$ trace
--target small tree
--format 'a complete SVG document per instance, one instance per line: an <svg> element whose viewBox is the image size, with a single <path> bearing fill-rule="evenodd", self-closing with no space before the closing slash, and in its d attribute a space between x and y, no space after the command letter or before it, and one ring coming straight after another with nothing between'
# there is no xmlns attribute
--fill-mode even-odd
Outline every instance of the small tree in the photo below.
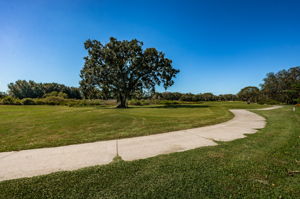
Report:
<svg viewBox="0 0 300 199"><path fill-rule="evenodd" d="M3 98L8 95L4 92L0 92L0 98Z"/></svg>
<svg viewBox="0 0 300 199"><path fill-rule="evenodd" d="M256 102L257 102L259 95L260 92L258 88L257 87L249 86L250 87L246 87L242 89L241 90L238 94L239 98L244 101L247 101L247 103Z"/></svg>
<svg viewBox="0 0 300 199"><path fill-rule="evenodd" d="M155 86L163 84L165 89L174 83L173 79L179 71L172 67L172 60L165 58L164 53L158 51L154 48L148 48L144 50L142 49L143 43L135 39L130 41L125 40L123 41L119 41L114 38L110 38L110 40L105 46L96 40L87 40L85 43L85 48L88 52L88 56L85 57L85 63L80 75L82 79L80 83L82 89L93 87L95 87L103 91L113 94L117 99L119 103L117 107L122 108L126 108L128 99L136 92L143 90L149 90L153 92L155 91Z"/></svg>

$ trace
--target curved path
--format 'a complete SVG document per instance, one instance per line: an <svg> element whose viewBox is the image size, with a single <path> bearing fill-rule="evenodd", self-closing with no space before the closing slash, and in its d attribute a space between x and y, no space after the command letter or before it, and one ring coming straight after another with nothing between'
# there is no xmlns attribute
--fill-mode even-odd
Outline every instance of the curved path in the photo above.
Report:
<svg viewBox="0 0 300 199"><path fill-rule="evenodd" d="M217 145L213 140L222 141L229 141L240 138L244 138L246 134L254 133L259 129L264 128L266 123L264 118L256 114L246 110L240 109L230 110L236 117L226 122L214 125L153 135L116 140L102 141L91 143L71 145L58 147L26 150L21 151L5 152L0 153L0 181L5 180L26 177L30 177L65 170L73 170L89 166L109 164L116 155L117 147L119 155L125 160L131 160L142 159L155 156L161 154L183 151L205 146L210 146ZM268 110L280 107L278 105L273 107L259 110Z"/></svg>

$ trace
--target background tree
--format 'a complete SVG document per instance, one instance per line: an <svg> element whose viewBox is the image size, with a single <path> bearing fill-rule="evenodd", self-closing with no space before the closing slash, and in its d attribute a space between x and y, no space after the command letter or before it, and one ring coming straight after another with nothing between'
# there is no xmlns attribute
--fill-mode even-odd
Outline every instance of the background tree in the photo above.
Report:
<svg viewBox="0 0 300 199"><path fill-rule="evenodd" d="M135 39L130 41L125 40L123 41L119 41L114 38L110 38L110 41L104 45L96 40L87 40L85 43L85 48L88 52L88 56L85 57L85 63L83 68L81 71L81 79L80 84L82 89L89 87L95 87L101 90L106 89L108 92L113 94L117 99L119 108L126 108L128 99L137 91L146 90L155 91L155 86L163 84L165 89L174 83L173 79L179 71L172 67L172 60L165 58L164 53L158 51L154 48L148 48L144 50L142 49L143 43Z"/></svg>
<svg viewBox="0 0 300 199"><path fill-rule="evenodd" d="M82 93L85 99L101 99L106 100L112 98L112 97L105 89L99 90L98 88L91 86L84 86L86 87L81 87Z"/></svg>
<svg viewBox="0 0 300 199"><path fill-rule="evenodd" d="M43 87L42 89L42 84L38 84L33 81L19 80L14 83L10 83L8 86L9 92L8 90L9 95L13 96L13 97L21 99L26 98L35 98L42 97L44 94Z"/></svg>
<svg viewBox="0 0 300 199"><path fill-rule="evenodd" d="M43 97L47 98L48 97L57 97L64 98L68 98L68 95L66 93L54 91L49 93L48 93L43 96Z"/></svg>
<svg viewBox="0 0 300 199"><path fill-rule="evenodd" d="M248 102L246 103L257 102L258 100L258 99L260 92L258 88L257 87L249 86L247 87L246 87L242 89L241 90L238 94L238 96L239 96L241 100L246 101Z"/></svg>
<svg viewBox="0 0 300 199"><path fill-rule="evenodd" d="M300 67L294 67L287 70L282 70L277 73L268 73L266 77L263 84L261 84L263 98L270 99L289 104L295 103L300 96Z"/></svg>
<svg viewBox="0 0 300 199"><path fill-rule="evenodd" d="M61 92L67 94L67 97L70 98L76 99L80 99L82 98L80 89L75 87L69 87L62 84L52 83L37 83L31 80L29 81L23 80L19 80L17 81L8 85L9 92L8 90L9 95L19 99L28 98L41 98L46 94L53 92Z"/></svg>
<svg viewBox="0 0 300 199"><path fill-rule="evenodd" d="M0 92L0 98L3 98L7 96L8 95L4 92Z"/></svg>

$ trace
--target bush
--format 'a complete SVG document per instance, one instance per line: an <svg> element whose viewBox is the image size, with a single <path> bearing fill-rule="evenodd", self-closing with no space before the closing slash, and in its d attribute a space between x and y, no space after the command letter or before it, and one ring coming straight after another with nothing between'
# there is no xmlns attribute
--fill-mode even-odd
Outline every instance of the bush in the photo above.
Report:
<svg viewBox="0 0 300 199"><path fill-rule="evenodd" d="M129 101L129 105L133 105L140 106L146 105L155 104L155 101L153 100L140 100L134 99Z"/></svg>
<svg viewBox="0 0 300 199"><path fill-rule="evenodd" d="M10 96L5 96L7 97L4 97L1 101L2 104L6 105L10 105L14 104L15 100L14 98Z"/></svg>
<svg viewBox="0 0 300 199"><path fill-rule="evenodd" d="M23 99L22 100L22 104L25 105L34 105L37 103L31 98L25 98Z"/></svg>
<svg viewBox="0 0 300 199"><path fill-rule="evenodd" d="M51 96L52 97L48 97L44 98L44 104L51 105L65 105L66 103L65 104L66 100L65 99L61 97Z"/></svg>
<svg viewBox="0 0 300 199"><path fill-rule="evenodd" d="M272 99L262 99L258 101L258 104L264 104L273 105L280 104L280 102Z"/></svg>
<svg viewBox="0 0 300 199"><path fill-rule="evenodd" d="M12 97L10 96L5 96L3 99L2 97L1 104L6 105L20 105L22 104L20 100Z"/></svg>
<svg viewBox="0 0 300 199"><path fill-rule="evenodd" d="M106 100L106 101L98 99L92 99L78 100L70 99L66 99L64 104L70 106L89 106L106 105L116 105L115 100Z"/></svg>
<svg viewBox="0 0 300 199"><path fill-rule="evenodd" d="M144 105L156 104L168 106L172 106L182 104L201 104L204 102L197 101L193 102L185 101L169 100L153 100L155 99L149 100L140 100L134 99L129 101L129 105L143 106Z"/></svg>
<svg viewBox="0 0 300 199"><path fill-rule="evenodd" d="M149 105L153 103L149 100L142 100L142 105Z"/></svg>
<svg viewBox="0 0 300 199"><path fill-rule="evenodd" d="M88 100L82 100L80 101L80 105L85 105L83 106L88 105L103 105L103 100L95 99L92 99Z"/></svg>
<svg viewBox="0 0 300 199"><path fill-rule="evenodd" d="M129 103L131 105L141 106L142 104L143 103L139 100L133 99L134 100L130 100Z"/></svg>
<svg viewBox="0 0 300 199"><path fill-rule="evenodd" d="M45 98L25 98L21 100L14 98L10 96L3 97L5 98L0 99L0 104L11 105L64 105L72 107L73 106L88 106L107 105L116 105L116 101L114 100L102 100L98 99L88 100L68 99L62 98L64 97L54 96L49 96Z"/></svg>
<svg viewBox="0 0 300 199"><path fill-rule="evenodd" d="M68 98L68 95L66 93L62 92L52 91L54 92L47 93L43 96L44 98L51 97L57 97L64 98Z"/></svg>
<svg viewBox="0 0 300 199"><path fill-rule="evenodd" d="M176 101L164 100L159 102L161 103L159 104L162 104L168 106L180 104L180 102Z"/></svg>
<svg viewBox="0 0 300 199"><path fill-rule="evenodd" d="M45 105L45 99L41 98L36 98L38 99L34 99L36 105Z"/></svg>

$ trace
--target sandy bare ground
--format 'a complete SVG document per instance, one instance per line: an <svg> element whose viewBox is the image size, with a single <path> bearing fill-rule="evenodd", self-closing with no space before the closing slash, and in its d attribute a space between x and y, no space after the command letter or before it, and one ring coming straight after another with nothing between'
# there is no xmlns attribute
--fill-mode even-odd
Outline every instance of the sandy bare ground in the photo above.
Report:
<svg viewBox="0 0 300 199"><path fill-rule="evenodd" d="M226 122L214 125L203 127L177 131L153 135L116 140L102 141L91 143L71 145L59 147L47 148L8 152L4 152L0 153L0 181L25 177L30 177L59 171L72 170L90 166L107 164L111 162L116 155L117 147L118 142L118 151L123 160L129 161L132 160L142 159L168 153L184 151L200 147L217 145L213 140L222 141L229 141L240 138L244 138L246 134L254 133L259 129L264 128L266 123L264 118L247 110L237 109L235 110L230 110L236 117ZM259 110L269 110L280 107L278 106Z"/></svg>

